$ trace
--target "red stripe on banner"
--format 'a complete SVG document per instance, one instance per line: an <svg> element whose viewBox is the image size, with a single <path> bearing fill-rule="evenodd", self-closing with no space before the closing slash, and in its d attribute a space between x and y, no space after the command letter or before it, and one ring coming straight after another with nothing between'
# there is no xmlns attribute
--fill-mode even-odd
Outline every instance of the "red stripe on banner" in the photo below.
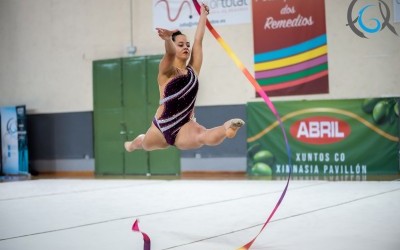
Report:
<svg viewBox="0 0 400 250"><path fill-rule="evenodd" d="M262 89L265 91L270 91L288 88L304 84L306 84L312 81L328 75L328 71L326 70L323 71L306 77L291 81L287 82L280 83L275 85L262 86Z"/></svg>

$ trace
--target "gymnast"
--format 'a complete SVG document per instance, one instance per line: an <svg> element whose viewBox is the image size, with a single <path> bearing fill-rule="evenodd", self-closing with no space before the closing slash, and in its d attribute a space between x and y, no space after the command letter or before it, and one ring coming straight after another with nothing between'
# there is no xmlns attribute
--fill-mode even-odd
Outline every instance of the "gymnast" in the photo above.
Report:
<svg viewBox="0 0 400 250"><path fill-rule="evenodd" d="M244 121L240 119L233 119L226 121L223 125L208 129L197 123L194 117L194 108L199 84L198 80L203 58L202 43L205 31L206 20L209 13L209 7L202 3L199 22L196 31L192 51L190 51L190 44L187 40L186 36L177 30L171 31L157 27L158 35L164 41L165 47L165 53L159 64L158 81L160 96L160 105L156 112L155 116L151 125L147 132L138 136L132 141L124 142L125 149L129 152L139 149L150 151L160 149L164 149L172 145L182 150L186 150L199 148L205 145L214 146L220 144L227 138L234 138L239 128L244 125Z"/></svg>

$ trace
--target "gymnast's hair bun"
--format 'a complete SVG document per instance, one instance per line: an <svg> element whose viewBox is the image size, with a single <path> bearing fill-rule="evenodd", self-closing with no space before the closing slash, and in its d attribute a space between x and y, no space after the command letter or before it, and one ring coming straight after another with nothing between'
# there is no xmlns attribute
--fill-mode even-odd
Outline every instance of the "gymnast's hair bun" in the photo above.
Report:
<svg viewBox="0 0 400 250"><path fill-rule="evenodd" d="M174 32L172 35L172 40L175 41L176 36L181 35L182 35L184 34L180 32L182 31L177 30L179 31Z"/></svg>

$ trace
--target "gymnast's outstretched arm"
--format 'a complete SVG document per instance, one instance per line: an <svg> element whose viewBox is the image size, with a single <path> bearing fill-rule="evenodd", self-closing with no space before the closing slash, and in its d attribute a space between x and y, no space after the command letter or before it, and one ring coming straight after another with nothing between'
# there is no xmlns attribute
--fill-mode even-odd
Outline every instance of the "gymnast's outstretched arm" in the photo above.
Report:
<svg viewBox="0 0 400 250"><path fill-rule="evenodd" d="M202 44L205 31L206 22L208 13L209 13L209 8L206 4L202 4L201 8L201 12L199 22L196 31L193 45L191 57L189 63L197 74L201 73L200 72L201 67L203 59L203 53Z"/></svg>
<svg viewBox="0 0 400 250"><path fill-rule="evenodd" d="M165 48L165 53L163 57L160 62L159 69L159 77L162 76L170 76L174 70L173 65L176 53L176 48L174 43L172 39L172 34L178 30L169 31L171 30L162 29L160 28L156 28L158 32L159 37L164 40Z"/></svg>

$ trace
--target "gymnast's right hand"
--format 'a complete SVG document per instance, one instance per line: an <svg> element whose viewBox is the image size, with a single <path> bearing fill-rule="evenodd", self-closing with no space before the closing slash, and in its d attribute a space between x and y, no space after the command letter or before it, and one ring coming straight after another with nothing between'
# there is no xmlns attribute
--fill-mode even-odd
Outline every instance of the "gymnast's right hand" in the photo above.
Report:
<svg viewBox="0 0 400 250"><path fill-rule="evenodd" d="M156 28L156 29L158 32L158 34L161 39L166 40L171 39L173 33L177 32L179 30L171 30L173 31L169 30L160 28Z"/></svg>

